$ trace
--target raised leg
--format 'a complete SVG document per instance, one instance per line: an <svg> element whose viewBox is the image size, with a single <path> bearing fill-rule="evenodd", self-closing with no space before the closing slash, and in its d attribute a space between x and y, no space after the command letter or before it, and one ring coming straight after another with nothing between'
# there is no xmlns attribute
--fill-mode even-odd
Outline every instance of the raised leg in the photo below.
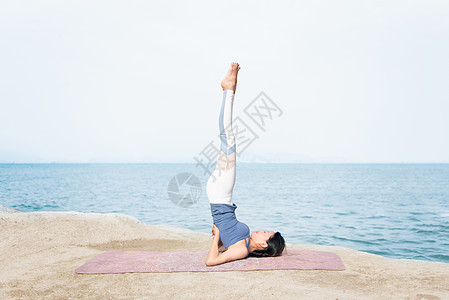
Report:
<svg viewBox="0 0 449 300"><path fill-rule="evenodd" d="M220 153L217 162L217 164L220 170L225 171L232 169L235 165L236 159L236 145L235 138L232 127L232 116L233 106L235 95L232 90L223 90L223 99L219 117L220 141Z"/></svg>
<svg viewBox="0 0 449 300"><path fill-rule="evenodd" d="M227 75L222 82L223 94L223 98L220 111L219 119L220 141L220 151L215 169L209 178L207 183L206 192L210 203L222 203L233 204L232 199L232 192L234 187L236 175L236 170L235 166L236 162L236 143L232 128L232 115L237 77L237 73L240 68L237 63L232 63Z"/></svg>

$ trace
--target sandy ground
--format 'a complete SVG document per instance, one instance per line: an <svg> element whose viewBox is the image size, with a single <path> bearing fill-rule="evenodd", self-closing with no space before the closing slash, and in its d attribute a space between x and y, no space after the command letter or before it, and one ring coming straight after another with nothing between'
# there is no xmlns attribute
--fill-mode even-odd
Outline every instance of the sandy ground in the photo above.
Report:
<svg viewBox="0 0 449 300"><path fill-rule="evenodd" d="M347 269L342 271L300 270L207 272L105 274L94 275L76 274L75 269L100 253L110 250L146 250L150 251L191 250L208 250L211 242L211 235L174 227L145 224L132 217L121 214L102 214L71 212L38 212L28 213L0 212L1 239L0 244L0 299L194 299L383 299L449 299L449 264L414 260L395 260L342 247L287 244L290 249L310 249L335 252L341 257Z"/></svg>

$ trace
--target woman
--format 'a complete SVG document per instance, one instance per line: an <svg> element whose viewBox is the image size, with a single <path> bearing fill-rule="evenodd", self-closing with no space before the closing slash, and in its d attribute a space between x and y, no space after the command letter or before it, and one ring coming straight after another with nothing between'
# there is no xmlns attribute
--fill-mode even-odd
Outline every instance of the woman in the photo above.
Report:
<svg viewBox="0 0 449 300"><path fill-rule="evenodd" d="M225 78L221 83L223 90L223 98L219 118L219 127L220 131L221 147L217 163L214 171L208 180L206 190L207 195L210 202L214 224L212 229L213 241L206 260L206 266L212 266L235 260L246 258L248 256L280 256L285 246L285 241L279 232L267 231L261 230L250 234L250 230L247 225L237 220L235 214L236 205L232 202L232 193L235 182L236 172L236 149L235 138L232 129L232 111L237 81L237 74L240 68L238 63L232 63L228 72Z"/></svg>

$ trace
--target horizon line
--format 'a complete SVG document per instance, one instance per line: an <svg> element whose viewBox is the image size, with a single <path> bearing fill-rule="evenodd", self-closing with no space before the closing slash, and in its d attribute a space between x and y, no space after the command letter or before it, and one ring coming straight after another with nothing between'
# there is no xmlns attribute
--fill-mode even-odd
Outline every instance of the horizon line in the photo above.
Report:
<svg viewBox="0 0 449 300"><path fill-rule="evenodd" d="M264 162L260 162L241 161L240 164L449 164L449 162L324 162ZM198 164L195 162L0 162L0 166L2 164Z"/></svg>

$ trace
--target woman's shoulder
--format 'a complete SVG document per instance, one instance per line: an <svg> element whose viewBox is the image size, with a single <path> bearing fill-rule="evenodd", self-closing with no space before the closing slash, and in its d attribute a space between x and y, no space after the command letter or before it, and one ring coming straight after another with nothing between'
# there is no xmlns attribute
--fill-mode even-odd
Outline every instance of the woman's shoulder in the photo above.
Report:
<svg viewBox="0 0 449 300"><path fill-rule="evenodd" d="M236 252L234 253L239 253L241 257L239 258L245 258L248 254L248 250L247 243L249 243L248 238L247 238L245 243L245 239L238 241L232 245L228 247L226 252L231 251Z"/></svg>
<svg viewBox="0 0 449 300"><path fill-rule="evenodd" d="M249 248L249 243L250 237L246 237L248 238L242 239L236 242L227 248L228 250L232 248L236 249L236 248L244 250L246 253L247 254L248 254Z"/></svg>

